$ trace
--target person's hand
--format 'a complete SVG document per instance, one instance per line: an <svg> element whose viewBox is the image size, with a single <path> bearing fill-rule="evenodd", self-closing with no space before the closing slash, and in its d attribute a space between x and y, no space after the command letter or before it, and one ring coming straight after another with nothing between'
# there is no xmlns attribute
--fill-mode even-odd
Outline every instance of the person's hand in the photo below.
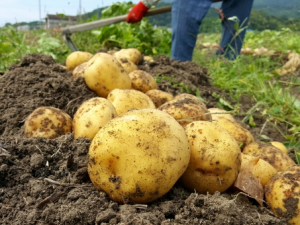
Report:
<svg viewBox="0 0 300 225"><path fill-rule="evenodd" d="M128 14L126 21L129 23L136 23L141 21L143 17L149 9L141 2L140 2L134 6Z"/></svg>

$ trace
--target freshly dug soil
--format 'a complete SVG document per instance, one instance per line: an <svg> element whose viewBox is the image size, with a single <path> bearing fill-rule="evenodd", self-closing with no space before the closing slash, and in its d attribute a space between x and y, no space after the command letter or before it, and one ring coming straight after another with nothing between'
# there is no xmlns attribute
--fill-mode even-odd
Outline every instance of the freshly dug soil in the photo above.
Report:
<svg viewBox="0 0 300 225"><path fill-rule="evenodd" d="M36 138L31 139L25 138L23 125L26 118L32 111L41 106L52 106L63 110L72 117L80 105L86 100L96 96L85 84L83 79L79 78L75 80L71 73L55 62L50 56L35 54L29 54L17 65L12 65L8 72L0 77L0 224L47 224L51 225L86 224L219 224L286 224L286 222L275 217L268 207L260 207L257 202L241 193L233 191L205 195L188 192L177 183L164 197L148 205L130 204L120 205L110 200L106 194L93 187L87 172L87 156L90 140L84 138L74 139L72 134L67 134L56 139ZM159 56L154 63L143 63L138 67L161 79L159 89L175 94L188 91L194 94L198 88L202 97L207 103L207 107L216 107L217 98L212 97L212 93L216 93L226 99L226 94L211 85L207 69L190 62L183 63L171 60L165 56ZM262 132L273 140L280 140L280 133L272 126L267 125ZM264 119L256 119L257 128L251 128L245 125L252 133L257 140L264 123ZM252 105L249 98L244 97L241 101L243 111L247 111Z"/></svg>

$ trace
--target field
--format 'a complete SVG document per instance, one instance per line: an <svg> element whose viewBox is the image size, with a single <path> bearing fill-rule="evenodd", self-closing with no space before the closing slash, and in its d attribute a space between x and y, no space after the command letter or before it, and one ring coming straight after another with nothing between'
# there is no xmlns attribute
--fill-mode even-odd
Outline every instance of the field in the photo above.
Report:
<svg viewBox="0 0 300 225"><path fill-rule="evenodd" d="M275 217L265 201L263 208L252 198L232 188L224 193L219 193L203 195L187 191L180 184L176 184L166 195L150 204L119 204L111 200L106 193L96 190L90 180L87 170L88 152L91 141L85 138L74 139L73 134L67 134L55 139L39 138L29 139L24 136L24 123L28 115L36 108L42 106L51 106L64 110L72 117L83 101L98 96L86 86L83 78L74 79L71 72L61 66L71 52L65 45L59 32L41 31L18 32L11 28L2 28L0 32L0 88L0 224L225 224L287 224L286 220ZM268 142L277 141L284 143L289 150L289 155L295 162L300 163L299 143L300 139L299 90L300 76L299 65L294 72L281 76L275 70L282 68L288 60L287 56L289 51L300 53L300 43L299 34L289 30L255 32L247 34L244 46L253 49L263 47L275 51L270 55L254 54L242 54L236 61L228 61L215 55L216 48L205 43L218 43L220 38L219 34L200 34L192 62L178 62L169 59L170 37L166 30L154 30L145 20L141 26L135 25L132 32L127 25L110 27L113 33L121 35L120 39L105 32L106 36L101 35L101 31L87 32L71 36L81 50L93 53L117 47L127 48L134 47L138 48L145 54L154 56L155 62L150 63L143 60L137 67L149 73L155 78L160 90L176 95L182 93L190 93L203 100L207 108L218 107L229 111L240 124L251 132L256 141ZM125 37L132 37L131 32L144 34L128 41Z"/></svg>

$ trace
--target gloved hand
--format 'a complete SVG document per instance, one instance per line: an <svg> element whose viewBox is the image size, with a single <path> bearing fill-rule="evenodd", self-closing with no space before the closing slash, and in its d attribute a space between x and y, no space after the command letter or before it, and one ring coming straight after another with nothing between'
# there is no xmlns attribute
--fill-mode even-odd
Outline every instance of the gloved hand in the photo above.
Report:
<svg viewBox="0 0 300 225"><path fill-rule="evenodd" d="M126 21L129 23L136 23L141 21L143 17L149 9L141 2L140 2L134 6L128 14Z"/></svg>

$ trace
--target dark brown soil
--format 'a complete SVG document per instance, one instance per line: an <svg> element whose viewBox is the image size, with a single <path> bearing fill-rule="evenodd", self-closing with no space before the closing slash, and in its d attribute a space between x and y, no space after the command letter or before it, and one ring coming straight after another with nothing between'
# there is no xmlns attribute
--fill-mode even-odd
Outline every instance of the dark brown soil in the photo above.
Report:
<svg viewBox="0 0 300 225"><path fill-rule="evenodd" d="M207 195L198 194L189 192L177 184L163 197L148 205L120 205L110 200L106 194L97 190L90 181L87 171L87 155L90 143L89 139L81 138L75 141L71 133L55 139L37 138L31 139L25 138L23 127L26 117L36 108L42 106L51 106L64 110L72 117L82 102L97 95L89 90L81 78L74 80L71 73L59 65L49 56L34 54L29 54L17 65L13 65L8 72L0 77L0 224L47 224L51 225L62 224L176 224L286 224L286 222L276 218L267 207L261 207L253 200L240 193L230 191L221 194ZM154 76L160 75L162 81L159 85L160 89L175 94L188 91L192 93L199 89L202 97L207 103L207 107L216 107L217 98L212 97L212 93L217 93L226 99L226 94L211 85L207 70L191 62L183 63L171 60L164 56L157 58L155 63L139 65L139 68L145 70ZM281 141L279 132L272 126L267 125L262 133L276 140ZM256 139L265 121L261 119L256 119L257 128L251 128L245 125L252 133ZM247 97L241 99L242 109L245 113L253 104ZM172 80L165 79L161 76L173 76ZM178 82L185 85L178 86Z"/></svg>

